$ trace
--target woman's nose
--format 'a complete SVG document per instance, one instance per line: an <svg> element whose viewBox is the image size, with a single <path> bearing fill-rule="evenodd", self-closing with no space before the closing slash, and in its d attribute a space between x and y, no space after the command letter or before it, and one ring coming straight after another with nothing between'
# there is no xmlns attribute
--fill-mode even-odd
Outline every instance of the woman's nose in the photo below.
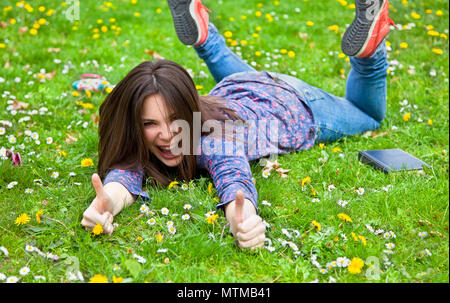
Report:
<svg viewBox="0 0 450 303"><path fill-rule="evenodd" d="M164 124L162 124L161 127L159 135L160 139L170 141L171 137L172 139L173 134L170 129L170 125L166 123Z"/></svg>

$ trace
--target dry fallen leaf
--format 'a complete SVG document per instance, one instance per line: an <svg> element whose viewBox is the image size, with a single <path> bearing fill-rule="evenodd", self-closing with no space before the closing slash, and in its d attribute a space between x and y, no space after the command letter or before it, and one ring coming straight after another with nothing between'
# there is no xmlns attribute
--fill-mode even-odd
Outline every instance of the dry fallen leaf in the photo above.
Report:
<svg viewBox="0 0 450 303"><path fill-rule="evenodd" d="M145 52L150 55L154 57L152 58L159 59L164 59L161 55L154 51L153 51L146 49Z"/></svg>
<svg viewBox="0 0 450 303"><path fill-rule="evenodd" d="M61 51L61 49L59 48L48 48L48 52L51 53L53 52L57 53Z"/></svg>
<svg viewBox="0 0 450 303"><path fill-rule="evenodd" d="M13 104L13 109L16 110L20 110L25 109L30 105L27 103L16 100L15 99L13 103L12 106Z"/></svg>
<svg viewBox="0 0 450 303"><path fill-rule="evenodd" d="M71 144L73 142L77 142L78 140L79 139L75 138L68 133L66 133L67 137L66 139L65 137L65 140L67 144Z"/></svg>
<svg viewBox="0 0 450 303"><path fill-rule="evenodd" d="M27 32L28 30L28 26L24 26L26 27L22 27L18 30L19 34L23 34Z"/></svg>

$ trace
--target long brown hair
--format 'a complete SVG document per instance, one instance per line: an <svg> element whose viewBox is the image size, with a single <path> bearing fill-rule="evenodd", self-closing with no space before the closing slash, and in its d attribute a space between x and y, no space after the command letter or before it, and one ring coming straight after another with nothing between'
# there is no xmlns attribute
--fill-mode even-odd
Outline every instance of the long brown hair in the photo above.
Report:
<svg viewBox="0 0 450 303"><path fill-rule="evenodd" d="M173 179L188 181L194 178L196 171L196 157L192 151L189 155L184 155L180 165L174 168L167 167L154 156L147 148L144 139L143 124L141 118L142 109L144 101L148 96L159 94L165 99L167 108L175 113L177 118L187 121L193 132L193 112L201 112L201 122L212 119L223 121L227 119L233 119L242 120L235 112L224 105L225 100L210 96L199 96L194 83L187 71L177 63L168 60L144 61L134 68L120 81L106 98L99 108L99 142L98 151L99 155L98 172L101 178L105 177L110 170L117 168L132 170L144 169L145 177L150 177L153 184L159 183L165 186ZM191 150L196 148L198 142L192 142L194 137L191 132Z"/></svg>

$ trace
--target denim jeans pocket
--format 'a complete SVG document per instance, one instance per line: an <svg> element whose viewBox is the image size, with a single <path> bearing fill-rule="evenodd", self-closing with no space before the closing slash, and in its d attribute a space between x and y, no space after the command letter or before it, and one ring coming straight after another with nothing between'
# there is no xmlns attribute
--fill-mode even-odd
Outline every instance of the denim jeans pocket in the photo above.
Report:
<svg viewBox="0 0 450 303"><path fill-rule="evenodd" d="M281 79L289 84L293 88L294 88L305 102L311 102L325 98L324 92L320 89L316 87L312 86L305 82L297 78L288 75L277 73L270 73L272 77Z"/></svg>

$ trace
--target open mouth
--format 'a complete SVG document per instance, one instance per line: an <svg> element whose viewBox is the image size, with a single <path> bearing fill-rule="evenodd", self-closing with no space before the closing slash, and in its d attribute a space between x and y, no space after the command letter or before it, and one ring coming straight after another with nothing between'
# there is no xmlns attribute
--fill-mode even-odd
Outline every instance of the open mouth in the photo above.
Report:
<svg viewBox="0 0 450 303"><path fill-rule="evenodd" d="M162 157L168 160L176 158L180 155L173 155L171 151L171 147L169 146L157 146L158 149L161 156Z"/></svg>

